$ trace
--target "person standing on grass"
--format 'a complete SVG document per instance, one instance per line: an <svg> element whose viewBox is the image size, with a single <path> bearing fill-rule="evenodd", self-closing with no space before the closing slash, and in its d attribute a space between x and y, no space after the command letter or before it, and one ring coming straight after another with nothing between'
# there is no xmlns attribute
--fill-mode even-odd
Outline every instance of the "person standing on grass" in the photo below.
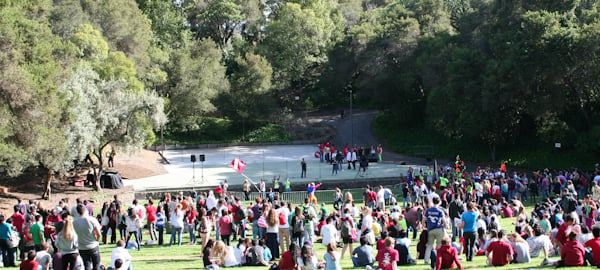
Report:
<svg viewBox="0 0 600 270"><path fill-rule="evenodd" d="M156 227L156 222L157 208L158 207L154 206L154 202L152 198L148 198L148 203L146 206L146 217L148 228L150 234L151 240L156 241L158 241Z"/></svg>
<svg viewBox="0 0 600 270"><path fill-rule="evenodd" d="M289 219L290 211L286 206L286 202L280 201L280 205L276 205L276 210L278 214L279 220L279 232L278 232L280 247L280 251L285 252L289 246L291 241L290 240L290 228Z"/></svg>
<svg viewBox="0 0 600 270"><path fill-rule="evenodd" d="M463 230L463 234L465 242L466 250L466 261L472 261L474 254L475 243L476 239L477 231L476 224L477 226L477 220L479 216L479 213L474 203L470 202L467 205L467 212L464 212L461 217L462 224L458 227Z"/></svg>
<svg viewBox="0 0 600 270"><path fill-rule="evenodd" d="M181 245L182 239L183 224L184 214L182 210L180 209L182 208L181 204L177 204L175 207L174 211L171 212L170 225L171 223L171 238L169 244L170 246L174 243L176 235L177 235L178 239L178 245Z"/></svg>
<svg viewBox="0 0 600 270"><path fill-rule="evenodd" d="M233 220L230 214L229 213L228 209L222 209L221 212L221 217L218 222L220 236L222 241L228 246L230 245L230 239L232 232L231 227L232 229Z"/></svg>
<svg viewBox="0 0 600 270"><path fill-rule="evenodd" d="M99 246L99 240L101 236L101 227L96 218L90 217L85 206L79 203L76 208L76 209L80 216L73 221L73 225L78 237L79 245L79 253L82 258L86 270L99 270L101 260Z"/></svg>
<svg viewBox="0 0 600 270"><path fill-rule="evenodd" d="M266 236L267 246L271 251L272 255L274 259L278 259L280 255L279 248L279 235L278 237L279 229L279 216L274 208L271 207L267 215L266 220L267 225L266 232Z"/></svg>
<svg viewBox="0 0 600 270"><path fill-rule="evenodd" d="M424 214L423 221L424 224L427 224L427 228L428 238L424 259L426 264L430 264L430 260L431 252L433 248L434 241L438 249L441 245L441 241L445 234L444 228L446 224L445 212L439 207L440 201L439 197L434 197L432 201L433 202L433 206L427 209Z"/></svg>
<svg viewBox="0 0 600 270"><path fill-rule="evenodd" d="M138 251L140 250L141 246L141 244L138 235L138 225L142 222L135 212L135 208L129 208L128 210L128 214L126 218L126 223L128 235L127 238L125 245L127 246L132 235L134 235L137 246Z"/></svg>
<svg viewBox="0 0 600 270"><path fill-rule="evenodd" d="M195 235L196 229L195 231L196 226L196 222L197 212L194 204L190 204L187 208L185 215L185 219L187 224L187 228L189 233L190 239L190 245L195 245L196 243L196 233Z"/></svg>
<svg viewBox="0 0 600 270"><path fill-rule="evenodd" d="M31 235L34 242L36 252L41 250L41 244L44 240L44 227L42 224L42 216L38 214L34 216L35 222L35 223L31 226L29 232Z"/></svg>
<svg viewBox="0 0 600 270"><path fill-rule="evenodd" d="M12 246L11 239L12 229L9 223L5 223L5 215L0 215L0 249L3 263L4 267L16 266L14 264L15 261L14 254L11 250Z"/></svg>
<svg viewBox="0 0 600 270"><path fill-rule="evenodd" d="M79 254L78 245L78 237L73 227L73 219L71 216L67 216L64 220L64 225L62 230L58 234L56 242L56 246L61 255L62 259L62 270L72 269L76 269L76 264L77 258Z"/></svg>
<svg viewBox="0 0 600 270"><path fill-rule="evenodd" d="M166 221L166 217L162 205L159 205L157 208L156 215L156 219L155 224L156 222L156 228L158 232L158 245L163 245L164 243L164 233Z"/></svg>
<svg viewBox="0 0 600 270"><path fill-rule="evenodd" d="M198 219L199 219L199 233L202 239L202 243L203 249L207 244L211 236L210 237L212 227L212 223L207 215L206 209L204 208L200 208Z"/></svg>

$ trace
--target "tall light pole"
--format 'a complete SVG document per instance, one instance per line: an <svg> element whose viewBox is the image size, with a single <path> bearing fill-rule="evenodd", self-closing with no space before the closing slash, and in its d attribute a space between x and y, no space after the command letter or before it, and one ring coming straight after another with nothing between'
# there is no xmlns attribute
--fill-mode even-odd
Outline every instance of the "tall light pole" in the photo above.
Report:
<svg viewBox="0 0 600 270"><path fill-rule="evenodd" d="M349 94L350 109L350 113L351 131L351 143L350 147L352 147L354 146L353 139L353 104L352 106L353 94L352 88L350 85Z"/></svg>

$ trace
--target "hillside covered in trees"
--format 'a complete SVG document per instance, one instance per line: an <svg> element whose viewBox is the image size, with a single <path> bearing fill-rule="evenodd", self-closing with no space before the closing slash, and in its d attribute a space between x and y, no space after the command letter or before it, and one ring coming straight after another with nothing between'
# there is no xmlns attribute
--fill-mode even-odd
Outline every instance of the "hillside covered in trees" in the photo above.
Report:
<svg viewBox="0 0 600 270"><path fill-rule="evenodd" d="M355 105L382 110L379 123L389 131L423 130L452 141L481 145L492 160L503 156L500 149L517 148L525 142L532 145L549 145L560 142L564 150L597 158L600 153L600 3L592 0L287 0L5 0L0 3L0 165L14 175L31 166L41 166L51 172L62 172L89 154L104 158L108 145L127 150L153 144L161 131L167 136L201 137L213 140L232 137L227 133L250 133L288 123L295 112L314 109L346 108L351 94ZM224 122L228 129L217 129Z"/></svg>

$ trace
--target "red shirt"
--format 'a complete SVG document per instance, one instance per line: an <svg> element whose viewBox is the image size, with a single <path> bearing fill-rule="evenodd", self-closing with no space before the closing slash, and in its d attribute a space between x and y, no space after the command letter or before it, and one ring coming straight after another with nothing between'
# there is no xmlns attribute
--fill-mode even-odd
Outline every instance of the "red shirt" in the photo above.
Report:
<svg viewBox="0 0 600 270"><path fill-rule="evenodd" d="M190 207L186 213L187 214L186 216L188 224L193 224L195 222L197 215L197 211L195 210L191 210L191 208Z"/></svg>
<svg viewBox="0 0 600 270"><path fill-rule="evenodd" d="M512 209L508 206L507 206L503 209L504 217L505 218L509 218L513 217L513 213Z"/></svg>
<svg viewBox="0 0 600 270"><path fill-rule="evenodd" d="M392 248L383 248L385 249L380 249L377 254L376 259L378 262L378 268L384 270L393 270L393 262L398 262L399 260L399 256L398 251Z"/></svg>
<svg viewBox="0 0 600 270"><path fill-rule="evenodd" d="M281 259L279 263L279 268L282 270L290 270L294 269L295 265L295 264L290 251L286 251L282 254Z"/></svg>
<svg viewBox="0 0 600 270"><path fill-rule="evenodd" d="M21 213L17 212L16 212L11 216L13 223L13 224L16 228L17 231L22 234L23 232L23 226L25 221L24 217Z"/></svg>
<svg viewBox="0 0 600 270"><path fill-rule="evenodd" d="M27 260L23 260L21 264L20 265L20 270L37 270L39 265L35 260L31 261Z"/></svg>
<svg viewBox="0 0 600 270"><path fill-rule="evenodd" d="M555 239L559 241L560 243L564 245L567 241L568 240L567 236L570 232L571 230L571 226L567 226L566 223L563 223L559 228L555 237Z"/></svg>
<svg viewBox="0 0 600 270"><path fill-rule="evenodd" d="M152 205L148 205L146 208L147 221L148 223L152 223L156 221L156 217L157 209L156 207Z"/></svg>
<svg viewBox="0 0 600 270"><path fill-rule="evenodd" d="M381 239L376 242L376 246L377 250L380 250L385 248L385 239L383 238Z"/></svg>
<svg viewBox="0 0 600 270"><path fill-rule="evenodd" d="M228 207L230 212L233 216L233 220L236 221L240 221L239 217L238 216L238 210L239 206L237 205L230 205L232 206Z"/></svg>
<svg viewBox="0 0 600 270"><path fill-rule="evenodd" d="M565 266L583 266L585 259L584 260L585 250L582 244L575 240L573 241L567 241L563 246L561 250L561 259L565 261Z"/></svg>
<svg viewBox="0 0 600 270"><path fill-rule="evenodd" d="M437 251L437 255L436 270L444 269L448 269L455 268L455 263L459 269L463 269L462 265L460 264L457 249L449 245L442 245Z"/></svg>
<svg viewBox="0 0 600 270"><path fill-rule="evenodd" d="M45 232L46 238L54 233L55 233L55 229L56 223L57 223L63 220L58 216L55 216L49 215L47 218L45 226Z"/></svg>
<svg viewBox="0 0 600 270"><path fill-rule="evenodd" d="M231 225L230 225L232 222L231 218L228 214L227 216L224 216L219 219L220 233L222 235L231 235Z"/></svg>
<svg viewBox="0 0 600 270"><path fill-rule="evenodd" d="M600 236L599 238L595 238L590 240L585 243L585 247L590 247L592 250L593 260L593 264L596 265L600 263Z"/></svg>
<svg viewBox="0 0 600 270"><path fill-rule="evenodd" d="M492 252L492 265L497 266L503 266L507 264L508 264L508 254L513 255L514 253L512 247L508 244L502 240L491 242L487 249L487 253Z"/></svg>
<svg viewBox="0 0 600 270"><path fill-rule="evenodd" d="M376 192L372 191L371 190L368 194L368 202L375 202L376 200L376 196L377 196Z"/></svg>

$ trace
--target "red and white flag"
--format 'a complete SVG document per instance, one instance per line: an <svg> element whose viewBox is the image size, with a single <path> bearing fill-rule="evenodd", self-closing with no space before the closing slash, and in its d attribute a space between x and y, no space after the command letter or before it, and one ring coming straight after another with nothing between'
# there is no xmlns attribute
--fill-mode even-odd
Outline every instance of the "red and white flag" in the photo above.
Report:
<svg viewBox="0 0 600 270"><path fill-rule="evenodd" d="M238 158L236 158L229 164L229 168L230 167L236 171L241 174L246 166L246 163Z"/></svg>

